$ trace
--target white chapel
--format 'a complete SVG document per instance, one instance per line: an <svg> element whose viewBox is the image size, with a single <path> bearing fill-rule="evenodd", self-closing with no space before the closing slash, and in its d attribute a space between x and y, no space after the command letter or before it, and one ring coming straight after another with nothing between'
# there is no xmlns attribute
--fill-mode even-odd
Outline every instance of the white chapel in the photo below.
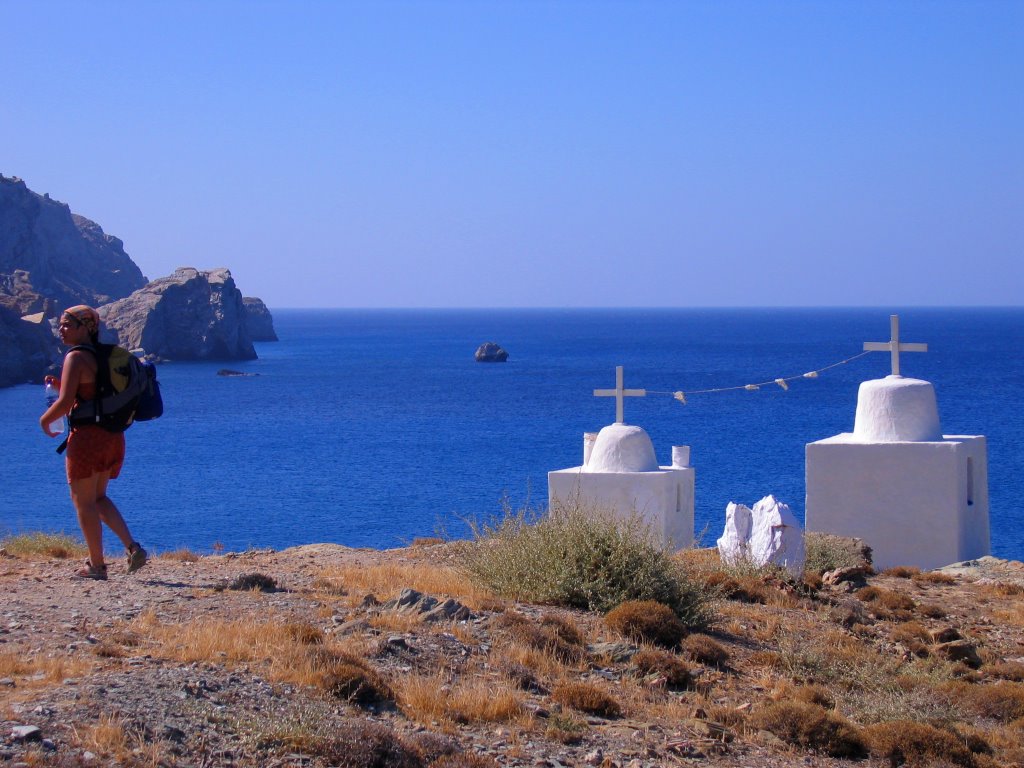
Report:
<svg viewBox="0 0 1024 768"><path fill-rule="evenodd" d="M664 544L674 550L691 546L693 541L694 509L694 469L689 466L689 446L673 446L671 466L659 466L651 439L642 427L624 424L624 398L646 396L644 389L625 389L623 382L623 367L616 367L616 389L596 389L594 395L600 397L610 396L616 399L616 422L605 427L598 433L584 433L583 463L579 466L548 472L549 508L574 504L623 517L639 514Z"/></svg>
<svg viewBox="0 0 1024 768"><path fill-rule="evenodd" d="M890 342L866 342L865 351L890 351L892 373L884 378L860 383L853 431L806 444L806 530L858 537L872 548L874 567L879 570L898 565L931 569L989 554L990 543L986 437L942 434L935 391L929 382L900 375L900 352L927 352L927 344L899 342L898 316L892 315Z"/></svg>

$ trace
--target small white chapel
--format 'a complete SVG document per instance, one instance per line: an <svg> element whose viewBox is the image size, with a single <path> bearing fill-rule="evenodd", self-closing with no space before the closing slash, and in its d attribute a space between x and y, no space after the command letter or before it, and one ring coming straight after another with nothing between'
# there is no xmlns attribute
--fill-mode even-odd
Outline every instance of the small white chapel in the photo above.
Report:
<svg viewBox="0 0 1024 768"><path fill-rule="evenodd" d="M598 397L615 397L616 421L596 433L584 433L583 460L580 466L548 472L549 509L579 504L587 508L624 518L639 514L663 544L674 550L691 546L693 541L695 474L689 463L689 446L672 446L672 465L659 466L651 439L642 427L624 424L624 397L645 397L645 389L625 389L622 365L616 368L616 387L612 389L596 389L593 394Z"/></svg>

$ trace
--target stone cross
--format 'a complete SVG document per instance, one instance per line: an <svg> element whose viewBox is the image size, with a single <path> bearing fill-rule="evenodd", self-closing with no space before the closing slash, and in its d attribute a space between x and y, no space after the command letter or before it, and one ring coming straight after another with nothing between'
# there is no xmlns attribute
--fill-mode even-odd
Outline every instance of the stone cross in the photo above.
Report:
<svg viewBox="0 0 1024 768"><path fill-rule="evenodd" d="M864 351L890 351L891 355L892 375L900 376L899 352L927 352L927 343L900 343L899 338L899 324L898 315L890 315L891 329L891 338L889 342L865 342L863 347Z"/></svg>
<svg viewBox="0 0 1024 768"><path fill-rule="evenodd" d="M593 394L598 397L605 396L614 396L616 399L616 423L624 423L623 411L624 397L629 396L634 396L641 397L646 396L646 389L624 389L623 380L623 366L616 366L616 385L615 389L594 389Z"/></svg>

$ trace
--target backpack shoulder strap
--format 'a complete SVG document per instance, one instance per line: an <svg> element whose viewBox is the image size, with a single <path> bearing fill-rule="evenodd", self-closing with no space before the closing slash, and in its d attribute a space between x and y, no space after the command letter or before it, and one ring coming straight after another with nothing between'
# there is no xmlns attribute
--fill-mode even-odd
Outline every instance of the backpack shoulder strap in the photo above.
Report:
<svg viewBox="0 0 1024 768"><path fill-rule="evenodd" d="M84 350L93 354L97 361L96 382L97 400L109 393L111 388L111 381L109 367L109 360L111 345L100 343L94 345L76 345L71 347L68 351Z"/></svg>

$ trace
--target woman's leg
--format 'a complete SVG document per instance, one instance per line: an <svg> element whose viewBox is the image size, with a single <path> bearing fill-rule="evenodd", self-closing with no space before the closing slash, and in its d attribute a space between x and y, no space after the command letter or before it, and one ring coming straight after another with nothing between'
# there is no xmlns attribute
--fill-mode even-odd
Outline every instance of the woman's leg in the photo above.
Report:
<svg viewBox="0 0 1024 768"><path fill-rule="evenodd" d="M69 485L72 501L76 511L79 523L89 551L89 562L94 569L101 569L104 565L104 561L102 541L102 529L100 511L97 501L100 475L95 474L90 477L71 481Z"/></svg>
<svg viewBox="0 0 1024 768"><path fill-rule="evenodd" d="M100 519L114 532L124 545L125 549L129 549L134 542L126 523L115 504L106 494L106 490L109 479L109 472L97 474L97 508Z"/></svg>

